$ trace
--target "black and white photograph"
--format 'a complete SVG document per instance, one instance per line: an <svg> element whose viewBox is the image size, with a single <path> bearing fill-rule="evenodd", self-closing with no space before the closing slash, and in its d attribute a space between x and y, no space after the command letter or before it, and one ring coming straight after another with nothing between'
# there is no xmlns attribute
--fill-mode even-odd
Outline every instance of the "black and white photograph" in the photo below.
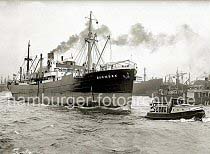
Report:
<svg viewBox="0 0 210 154"><path fill-rule="evenodd" d="M152 0L121 0L91 0L66 0L61 1L57 0L6 0L0 2L0 154L210 154L210 1Z"/></svg>

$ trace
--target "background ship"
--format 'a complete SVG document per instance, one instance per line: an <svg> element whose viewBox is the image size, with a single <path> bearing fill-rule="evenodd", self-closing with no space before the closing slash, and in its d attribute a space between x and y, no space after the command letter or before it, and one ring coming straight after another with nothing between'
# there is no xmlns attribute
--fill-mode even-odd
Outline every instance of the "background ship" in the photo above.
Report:
<svg viewBox="0 0 210 154"><path fill-rule="evenodd" d="M1 78L0 87L0 92L7 91L8 91L7 85L6 82L7 84L7 79L5 77L4 81L2 76ZM9 79L9 78L8 77L8 79Z"/></svg>
<svg viewBox="0 0 210 154"><path fill-rule="evenodd" d="M8 89L6 85L7 84L0 84L0 92L7 91L8 91Z"/></svg>
<svg viewBox="0 0 210 154"><path fill-rule="evenodd" d="M62 55L60 61L56 61L54 57L54 53L52 52L48 54L47 67L43 67L43 58L41 54L37 64L34 70L31 70L31 66L35 64L34 61L30 57L30 41L28 44L28 55L25 61L27 61L27 68L26 73L23 72L23 68L21 66L19 73L19 79L16 79L10 82L8 86L13 95L17 100L20 96L26 99L30 97L36 97L43 102L50 100L43 98L46 97L51 98L50 101L52 103L58 103L58 100L62 99L62 104L73 104L78 103L82 106L92 107L93 106L104 106L109 107L120 108L124 107L129 110L131 105L133 86L133 82L135 79L136 68L136 64L128 60L101 64L103 60L102 57L105 48L110 39L108 35L106 42L102 51L100 52L96 46L97 38L97 34L93 32L92 25L92 21L97 20L92 18L92 11L89 17L89 24L87 37L85 38L84 45L89 50L81 52L79 52L80 56L86 54L85 58L86 60L80 65L77 61L72 59L68 60L64 60L64 58ZM93 52L92 52L95 47L97 49L96 56L99 56L95 64L93 61ZM115 96L115 100L111 99ZM73 101L77 99L77 102ZM122 97L125 99L120 99Z"/></svg>
<svg viewBox="0 0 210 154"><path fill-rule="evenodd" d="M134 81L133 90L133 95L140 96L152 96L152 92L153 94L154 92L159 90L163 84L163 79L159 78L161 79L151 79L147 81L135 82Z"/></svg>
<svg viewBox="0 0 210 154"><path fill-rule="evenodd" d="M136 77L136 79L133 86L133 95L140 96L149 96L151 97L153 93L159 90L164 83L163 84L163 79L161 78L154 78L147 80L146 69L145 67L144 70L143 78L141 77Z"/></svg>

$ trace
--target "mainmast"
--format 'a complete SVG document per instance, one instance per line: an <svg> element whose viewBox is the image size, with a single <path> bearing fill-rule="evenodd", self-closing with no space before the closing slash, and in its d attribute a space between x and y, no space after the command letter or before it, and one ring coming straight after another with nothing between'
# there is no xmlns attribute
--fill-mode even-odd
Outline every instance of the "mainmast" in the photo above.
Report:
<svg viewBox="0 0 210 154"><path fill-rule="evenodd" d="M87 66L88 72L90 72L92 65L91 49L92 35L92 11L90 12L89 23L89 27L88 40L87 39L88 43L88 54L87 57L88 55Z"/></svg>

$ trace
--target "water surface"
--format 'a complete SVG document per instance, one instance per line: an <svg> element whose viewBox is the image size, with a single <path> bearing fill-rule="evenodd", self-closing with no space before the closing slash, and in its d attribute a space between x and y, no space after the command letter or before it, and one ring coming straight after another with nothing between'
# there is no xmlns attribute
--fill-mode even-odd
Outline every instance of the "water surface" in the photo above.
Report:
<svg viewBox="0 0 210 154"><path fill-rule="evenodd" d="M129 115L114 115L98 113L94 113L84 114L77 110L70 110L64 107L48 106L41 105L34 106L23 103L22 105L13 105L6 99L11 95L8 93L0 93L0 153L7 154L59 154L88 153L92 154L109 153L140 153L144 154L167 153L176 153L195 154L200 153L205 154L210 154L210 107L205 107L207 117L202 120L204 122L184 119L173 121L159 121L147 120L144 117L149 109L149 98L144 102L142 97L134 97L133 102L132 113Z"/></svg>

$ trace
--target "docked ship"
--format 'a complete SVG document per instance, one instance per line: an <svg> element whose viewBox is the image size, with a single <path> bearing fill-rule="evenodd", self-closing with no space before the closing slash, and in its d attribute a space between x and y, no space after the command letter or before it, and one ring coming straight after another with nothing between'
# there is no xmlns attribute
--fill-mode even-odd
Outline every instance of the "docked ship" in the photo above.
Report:
<svg viewBox="0 0 210 154"><path fill-rule="evenodd" d="M151 79L147 81L142 81L140 82L136 81L134 82L133 91L133 95L140 96L149 96L151 97L153 93L159 90L163 85L163 79L159 78L161 79Z"/></svg>
<svg viewBox="0 0 210 154"><path fill-rule="evenodd" d="M157 91L162 87L164 83L163 84L163 79L161 78L154 78L147 80L146 69L147 68L144 68L144 72L143 77L141 76L136 76L136 80L134 81L133 90L133 95L136 96L149 96L151 97L153 93Z"/></svg>
<svg viewBox="0 0 210 154"><path fill-rule="evenodd" d="M99 51L97 45L97 36L92 27L94 19L92 17L92 11L87 19L89 20L88 27L88 32L84 41L84 45L88 49L79 54L85 55L85 60L82 65L72 58L71 60L64 60L62 55L60 61L56 60L53 52L48 53L47 66L43 68L43 58L41 53L39 60L35 65L33 60L30 57L30 41L28 44L28 53L27 58L23 59L27 62L26 67L26 73L20 66L19 79L14 80L8 84L8 87L15 99L19 99L21 98L27 101L31 101L27 98L34 98L43 103L49 103L53 104L56 103L73 106L92 107L99 106L116 109L118 108L130 111L132 98L133 82L135 80L136 68L136 64L129 60L105 63L101 64L103 61L102 59L103 53L110 39L110 36L108 36L102 51ZM98 58L95 64L93 61L93 49L96 48ZM34 70L30 70L32 65L36 66Z"/></svg>

